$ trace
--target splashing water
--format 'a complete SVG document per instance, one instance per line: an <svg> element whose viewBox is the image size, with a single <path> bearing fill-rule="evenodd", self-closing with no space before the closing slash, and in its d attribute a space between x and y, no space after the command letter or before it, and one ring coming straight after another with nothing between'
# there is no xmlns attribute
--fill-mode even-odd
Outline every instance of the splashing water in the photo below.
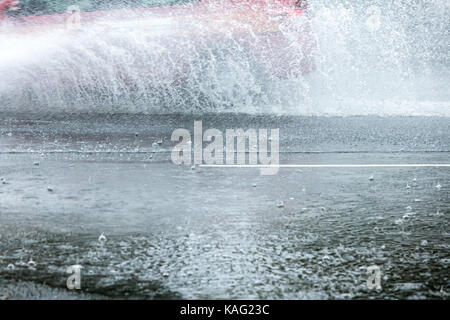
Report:
<svg viewBox="0 0 450 320"><path fill-rule="evenodd" d="M450 75L449 53L450 37L450 24L447 18L450 8L448 2L440 0L426 2L410 0L387 1L380 0L371 2L341 1L319 1L310 3L314 13L313 28L319 39L320 51L316 58L320 75L317 77L320 84L311 89L316 95L312 103L322 105L321 112L344 114L360 114L443 115L448 116L450 112L450 91L447 85ZM318 94L325 98L317 98Z"/></svg>
<svg viewBox="0 0 450 320"><path fill-rule="evenodd" d="M450 23L448 19L450 8L447 1L381 0L361 3L356 1L319 0L309 2L309 18L304 17L279 28L298 54L296 58L291 57L293 67L298 64L308 43L296 40L306 24L311 25L317 48L313 54L317 70L292 79L278 79L263 71L254 58L240 42L230 37L211 46L210 30L200 29L201 36L193 41L188 31L199 27L195 21L171 15L146 19L130 19L119 23L106 19L101 24L76 31L55 30L37 34L24 34L18 37L0 31L0 111L17 112L125 112L130 113L209 112L282 113L308 115L360 115L365 114L388 115L433 115L450 116L450 92L448 85L450 78ZM239 27L246 29L248 34L259 37L243 22ZM186 10L195 10L195 6L187 3ZM178 41L168 41L176 33ZM179 64L180 57L188 64Z"/></svg>

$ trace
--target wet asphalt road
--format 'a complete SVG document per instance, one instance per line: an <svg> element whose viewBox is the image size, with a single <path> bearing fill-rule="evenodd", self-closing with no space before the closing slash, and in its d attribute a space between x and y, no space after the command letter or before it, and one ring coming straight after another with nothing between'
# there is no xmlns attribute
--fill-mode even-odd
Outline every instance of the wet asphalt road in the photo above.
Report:
<svg viewBox="0 0 450 320"><path fill-rule="evenodd" d="M448 298L450 267L450 204L449 197L450 171L446 168L327 168L282 169L275 176L260 176L256 169L195 168L170 163L170 133L177 128L191 128L194 120L203 120L205 128L280 128L281 163L301 164L358 163L448 163L450 148L450 122L448 118L394 117L390 118L368 117L331 118L323 117L281 117L236 115L204 116L173 115L169 116L64 116L48 119L28 117L20 119L6 116L0 124L0 176L6 180L0 187L0 294L13 299L28 298L233 298L303 299L312 298ZM82 265L82 291L75 293L66 289L66 267L75 264ZM378 265L382 275L382 290L372 291L367 289L367 266ZM102 244L98 239L102 232L108 240ZM161 147L153 144L162 139Z"/></svg>

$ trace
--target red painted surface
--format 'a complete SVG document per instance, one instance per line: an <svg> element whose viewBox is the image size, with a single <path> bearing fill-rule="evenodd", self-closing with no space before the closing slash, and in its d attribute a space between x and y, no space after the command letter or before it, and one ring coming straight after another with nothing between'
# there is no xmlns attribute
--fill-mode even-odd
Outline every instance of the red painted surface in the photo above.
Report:
<svg viewBox="0 0 450 320"><path fill-rule="evenodd" d="M299 70L293 70L289 63L289 59L294 59L295 52L290 52L286 49L290 44L280 31L279 22L275 22L274 18L285 19L292 19L303 15L306 8L306 0L273 0L268 2L264 0L201 0L187 5L176 5L172 6L85 12L80 13L82 28L104 21L115 23L141 21L146 19L169 18L188 23L194 21L203 27L191 30L182 30L194 40L206 37L219 41L230 34L241 42L243 46L255 56L259 58L269 73L277 77L286 77L308 72L315 68L311 54L314 45L309 27L305 29L298 36L298 43L305 45L302 53L303 61L295 67ZM8 31L18 34L31 34L51 31L67 28L66 24L71 14L67 13L48 15L41 15L16 18L6 18L1 12L13 6L14 0L0 0L0 24L2 16L9 26ZM257 46L245 41L256 34L260 40ZM141 28L141 33L147 30Z"/></svg>
<svg viewBox="0 0 450 320"><path fill-rule="evenodd" d="M13 8L18 7L19 3L17 0L3 0L1 1L0 2L0 21L6 18L5 14L4 16L4 11Z"/></svg>
<svg viewBox="0 0 450 320"><path fill-rule="evenodd" d="M191 14L193 13L198 16L207 14L217 10L222 10L222 14L228 15L234 11L238 11L243 12L247 10L250 11L261 10L261 12L268 12L272 14L281 13L285 13L290 16L302 15L303 11L296 4L298 0L272 0L271 6L268 6L266 1L262 0L200 0L188 6L178 5L162 7L139 8L115 10L82 12L81 15L83 21L87 23L106 18L110 19L127 20L137 18L158 15L168 15L173 16ZM4 18L18 25L36 25L55 24L65 23L70 14L66 13L47 15L38 15L11 19L4 15L3 12L13 6L17 6L19 0L4 0L0 2L0 12Z"/></svg>

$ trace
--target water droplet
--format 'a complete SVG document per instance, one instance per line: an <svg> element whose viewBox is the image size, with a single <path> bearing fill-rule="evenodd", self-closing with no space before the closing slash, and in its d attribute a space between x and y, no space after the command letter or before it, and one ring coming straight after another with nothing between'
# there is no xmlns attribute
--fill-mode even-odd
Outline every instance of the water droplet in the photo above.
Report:
<svg viewBox="0 0 450 320"><path fill-rule="evenodd" d="M47 189L48 192L53 192L54 190L52 187L48 186Z"/></svg>
<svg viewBox="0 0 450 320"><path fill-rule="evenodd" d="M278 208L283 208L284 206L284 202L282 201L278 201L276 205Z"/></svg>
<svg viewBox="0 0 450 320"><path fill-rule="evenodd" d="M441 186L439 182L438 182L436 186L434 187L439 190L440 190L442 186Z"/></svg>
<svg viewBox="0 0 450 320"><path fill-rule="evenodd" d="M426 240L422 240L421 243L422 246L424 246L428 245L428 241Z"/></svg>
<svg viewBox="0 0 450 320"><path fill-rule="evenodd" d="M8 263L7 270L13 271L14 269L15 271L15 266L14 265L10 263L9 265Z"/></svg>
<svg viewBox="0 0 450 320"><path fill-rule="evenodd" d="M35 263L31 258L28 263L27 263L29 267L34 268L35 268L37 264L36 265L36 261Z"/></svg>
<svg viewBox="0 0 450 320"><path fill-rule="evenodd" d="M37 161L32 164L35 166L40 166L40 162Z"/></svg>
<svg viewBox="0 0 450 320"><path fill-rule="evenodd" d="M105 236L103 232L99 237L98 240L100 243L104 244L107 240L106 236Z"/></svg>
<svg viewBox="0 0 450 320"><path fill-rule="evenodd" d="M373 175L369 177L369 180L372 181L374 180L374 176Z"/></svg>

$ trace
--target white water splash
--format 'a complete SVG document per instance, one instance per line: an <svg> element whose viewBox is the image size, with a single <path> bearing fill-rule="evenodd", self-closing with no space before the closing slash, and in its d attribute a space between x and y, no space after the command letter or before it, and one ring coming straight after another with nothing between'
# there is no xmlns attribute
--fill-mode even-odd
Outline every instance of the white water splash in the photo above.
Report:
<svg viewBox="0 0 450 320"><path fill-rule="evenodd" d="M322 115L427 115L450 116L450 65L449 52L450 38L449 7L447 1L383 0L369 2L321 0L310 2L310 19L318 47L315 57L317 70L298 79L284 80L272 79L254 64L254 60L239 43L230 38L212 48L207 46L208 36L201 48L187 36L174 43L166 40L169 35L178 34L195 27L172 17L104 24L76 33L63 31L19 37L0 36L0 110L18 112L141 112L146 113L165 112L228 112ZM282 28L287 38L294 39L300 29L290 25ZM174 85L180 74L189 74L183 85ZM176 63L180 57L189 62L188 70ZM135 30L144 27L152 32L143 33ZM304 46L292 40L291 46Z"/></svg>

